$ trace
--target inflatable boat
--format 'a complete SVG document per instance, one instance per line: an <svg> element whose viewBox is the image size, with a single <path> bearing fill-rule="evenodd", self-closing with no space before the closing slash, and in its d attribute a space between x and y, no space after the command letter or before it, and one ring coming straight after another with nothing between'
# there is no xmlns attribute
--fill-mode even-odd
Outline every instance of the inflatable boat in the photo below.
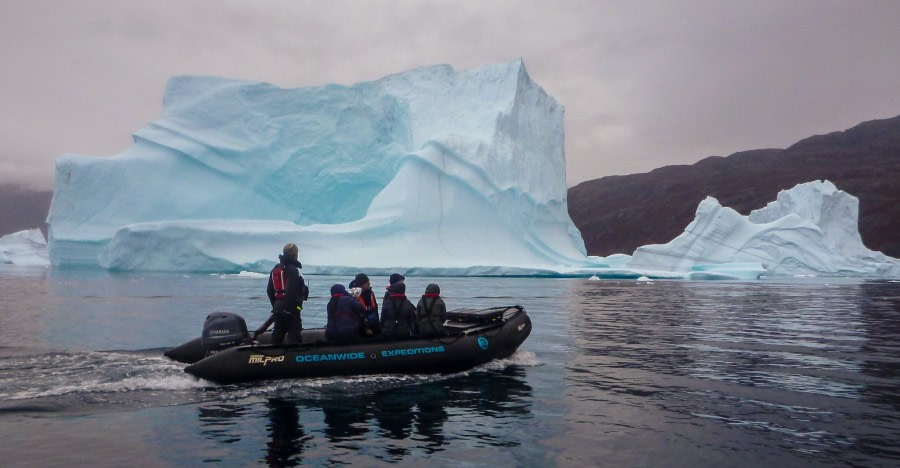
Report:
<svg viewBox="0 0 900 468"><path fill-rule="evenodd" d="M496 359L511 356L531 332L532 324L525 310L520 306L506 306L480 310L462 309L447 312L446 335L432 338L414 336L399 338L373 337L353 341L331 342L326 340L324 329L303 329L300 345L269 345L270 333L263 334L252 342L243 318L235 314L219 312L208 315L201 337L165 352L170 359L189 364L184 370L195 376L218 383L225 384L274 379L380 374L426 374L459 372Z"/></svg>

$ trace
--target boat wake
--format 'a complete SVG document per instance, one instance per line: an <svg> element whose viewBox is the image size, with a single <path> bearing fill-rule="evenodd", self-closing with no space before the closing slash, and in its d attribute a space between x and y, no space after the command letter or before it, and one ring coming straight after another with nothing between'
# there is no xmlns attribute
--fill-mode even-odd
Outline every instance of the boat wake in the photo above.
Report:
<svg viewBox="0 0 900 468"><path fill-rule="evenodd" d="M38 407L53 408L57 411L81 411L91 407L124 404L131 406L154 406L168 403L172 398L159 397L168 393L191 391L211 385L184 374L181 366L163 357L157 349L152 352L135 351L91 352L38 352L26 350L11 350L7 348L0 353L0 412L19 411L39 403Z"/></svg>
<svg viewBox="0 0 900 468"><path fill-rule="evenodd" d="M511 356L505 359L495 360L478 367L476 370L502 370L510 366L527 367L533 367L540 366L541 363L533 352L525 350L519 349Z"/></svg>

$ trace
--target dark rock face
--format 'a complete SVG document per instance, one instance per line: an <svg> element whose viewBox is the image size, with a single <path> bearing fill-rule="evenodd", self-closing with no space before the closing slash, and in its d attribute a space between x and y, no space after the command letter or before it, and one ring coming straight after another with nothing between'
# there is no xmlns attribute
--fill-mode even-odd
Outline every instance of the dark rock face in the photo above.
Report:
<svg viewBox="0 0 900 468"><path fill-rule="evenodd" d="M693 220L697 204L708 195L716 198L723 206L730 207L745 215L775 199L778 192L804 182L826 179L860 200L859 224L861 236L866 247L900 258L900 116L893 118L866 122L845 131L809 137L786 149L768 149L740 152L727 157L709 157L692 165L666 166L646 173L623 176L611 176L584 182L568 190L568 205L570 216L581 232L589 255L604 256L615 253L632 253L637 246L671 241Z"/></svg>
<svg viewBox="0 0 900 468"><path fill-rule="evenodd" d="M45 236L47 236L46 221L52 197L52 191L37 191L21 187L16 185L0 184L0 236L28 229L41 228Z"/></svg>

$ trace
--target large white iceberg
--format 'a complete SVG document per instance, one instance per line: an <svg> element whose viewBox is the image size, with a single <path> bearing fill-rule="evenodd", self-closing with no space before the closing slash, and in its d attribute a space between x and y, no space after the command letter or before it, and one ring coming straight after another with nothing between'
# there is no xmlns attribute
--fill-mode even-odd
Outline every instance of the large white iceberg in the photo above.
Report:
<svg viewBox="0 0 900 468"><path fill-rule="evenodd" d="M281 89L269 84L209 77L183 76L171 79L165 92L163 117L135 134L133 147L109 159L66 154L57 159L55 190L49 219L50 260L57 266L100 267L121 270L204 271L268 270L284 242L298 242L306 273L388 273L395 270L439 274L549 274L589 267L582 239L567 213L562 107L530 79L521 60L467 71L455 71L448 66L431 66L351 86L330 85L316 88Z"/></svg>
<svg viewBox="0 0 900 468"><path fill-rule="evenodd" d="M900 277L898 261L863 247L857 229L858 201L827 182L806 183L779 194L777 201L745 218L709 197L699 205L696 218L682 235L667 244L640 247L632 256L589 257L567 211L562 107L530 79L521 60L457 72L448 66L426 67L351 86L281 89L269 84L198 76L175 77L167 84L162 118L134 134L134 146L109 159L65 154L58 158L54 194L49 217L49 255L53 265L133 270L235 272L268 270L285 242L299 243L305 272L338 274L399 272L438 275L577 275L636 278L741 279L787 275Z"/></svg>
<svg viewBox="0 0 900 468"><path fill-rule="evenodd" d="M0 264L10 264L18 266L50 266L47 242L43 234L40 229L31 229L1 236L0 239Z"/></svg>
<svg viewBox="0 0 900 468"><path fill-rule="evenodd" d="M699 204L694 221L676 238L664 245L650 245L639 247L624 265L631 270L656 270L666 272L684 272L686 277L700 279L721 277L798 276L900 277L900 261L864 247L858 231L858 198L837 189L830 181L812 181L778 193L777 200L745 217L730 208L722 207L715 198L708 197Z"/></svg>

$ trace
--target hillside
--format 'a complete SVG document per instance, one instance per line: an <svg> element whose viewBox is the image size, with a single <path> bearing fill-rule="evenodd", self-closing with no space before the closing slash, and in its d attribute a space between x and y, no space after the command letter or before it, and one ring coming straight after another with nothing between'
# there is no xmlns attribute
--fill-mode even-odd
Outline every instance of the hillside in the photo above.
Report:
<svg viewBox="0 0 900 468"><path fill-rule="evenodd" d="M845 131L809 137L785 149L767 149L739 152L727 157L709 157L691 165L666 166L646 173L621 176L611 176L584 182L568 190L568 206L570 215L582 234L589 254L603 256L615 253L632 253L637 246L671 241L692 221L698 203L708 195L717 198L723 206L731 207L745 215L775 199L777 192L803 182L825 179L860 199L860 232L866 247L900 258L900 146L900 116L893 118L866 122Z"/></svg>
<svg viewBox="0 0 900 468"><path fill-rule="evenodd" d="M45 235L47 234L46 221L52 197L52 191L36 191L9 184L0 184L0 236L27 229L41 228Z"/></svg>

